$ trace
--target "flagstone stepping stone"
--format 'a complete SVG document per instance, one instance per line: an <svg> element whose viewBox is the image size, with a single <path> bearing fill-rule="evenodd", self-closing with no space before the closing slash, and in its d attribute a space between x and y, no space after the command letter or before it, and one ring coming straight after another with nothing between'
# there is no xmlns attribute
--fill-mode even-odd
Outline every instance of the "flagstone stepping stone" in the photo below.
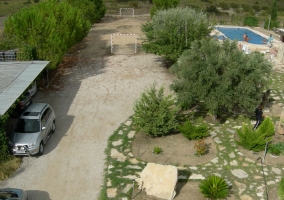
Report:
<svg viewBox="0 0 284 200"><path fill-rule="evenodd" d="M191 180L203 180L206 178L204 177L200 174L193 174L188 178Z"/></svg>
<svg viewBox="0 0 284 200"><path fill-rule="evenodd" d="M211 134L210 135L212 138L216 136L217 134L217 133L213 131L209 133Z"/></svg>
<svg viewBox="0 0 284 200"><path fill-rule="evenodd" d="M218 157L215 158L210 161L215 164L219 163L218 162Z"/></svg>
<svg viewBox="0 0 284 200"><path fill-rule="evenodd" d="M130 139L134 137L135 133L135 131L130 131L128 134L128 138Z"/></svg>
<svg viewBox="0 0 284 200"><path fill-rule="evenodd" d="M110 156L118 161L123 162L126 160L126 156L124 156L124 154L117 151L117 149L111 149L111 153Z"/></svg>
<svg viewBox="0 0 284 200"><path fill-rule="evenodd" d="M129 191L132 187L132 185L131 184L127 184L123 190L122 193L128 193Z"/></svg>
<svg viewBox="0 0 284 200"><path fill-rule="evenodd" d="M231 170L231 173L235 176L241 179L243 178L247 178L248 176L248 174L244 171L241 169L233 169L235 170Z"/></svg>
<svg viewBox="0 0 284 200"><path fill-rule="evenodd" d="M130 161L129 162L133 164L137 164L140 163L136 158L132 158L128 160Z"/></svg>
<svg viewBox="0 0 284 200"><path fill-rule="evenodd" d="M219 137L215 137L214 140L217 144L218 144L222 143Z"/></svg>
<svg viewBox="0 0 284 200"><path fill-rule="evenodd" d="M238 162L234 160L230 162L230 165L233 166L237 166L238 164Z"/></svg>
<svg viewBox="0 0 284 200"><path fill-rule="evenodd" d="M142 169L140 166L136 165L129 165L125 167L128 169Z"/></svg>
<svg viewBox="0 0 284 200"><path fill-rule="evenodd" d="M226 130L231 133L235 133L235 130L229 129L227 128Z"/></svg>
<svg viewBox="0 0 284 200"><path fill-rule="evenodd" d="M113 146L118 146L122 144L122 139L118 139L120 140L114 141L112 143Z"/></svg>
<svg viewBox="0 0 284 200"><path fill-rule="evenodd" d="M275 181L269 181L268 180L267 185L271 185L275 184Z"/></svg>
<svg viewBox="0 0 284 200"><path fill-rule="evenodd" d="M107 196L110 198L115 198L117 194L117 188L108 188L107 191Z"/></svg>
<svg viewBox="0 0 284 200"><path fill-rule="evenodd" d="M255 163L256 162L251 159L246 157L245 160L246 161L251 163Z"/></svg>
<svg viewBox="0 0 284 200"><path fill-rule="evenodd" d="M193 170L197 170L199 168L195 167L189 167L189 169ZM180 169L180 168L179 167L179 169Z"/></svg>
<svg viewBox="0 0 284 200"><path fill-rule="evenodd" d="M130 120L129 120L125 122L126 127L127 126L131 125L132 121Z"/></svg>
<svg viewBox="0 0 284 200"><path fill-rule="evenodd" d="M126 176L121 177L123 178L133 180L137 179L138 177L134 175L128 175Z"/></svg>
<svg viewBox="0 0 284 200"><path fill-rule="evenodd" d="M230 158L235 158L235 155L232 151L229 155Z"/></svg>
<svg viewBox="0 0 284 200"><path fill-rule="evenodd" d="M272 171L277 174L280 175L281 174L281 170L277 168L272 167L271 171Z"/></svg>

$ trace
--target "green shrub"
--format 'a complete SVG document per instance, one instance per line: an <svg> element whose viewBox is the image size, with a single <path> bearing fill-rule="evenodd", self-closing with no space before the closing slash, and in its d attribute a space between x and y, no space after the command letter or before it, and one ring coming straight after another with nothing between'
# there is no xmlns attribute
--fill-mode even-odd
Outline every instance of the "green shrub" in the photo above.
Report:
<svg viewBox="0 0 284 200"><path fill-rule="evenodd" d="M252 10L251 6L248 4L242 4L241 7L242 7L244 12L251 12Z"/></svg>
<svg viewBox="0 0 284 200"><path fill-rule="evenodd" d="M201 192L204 196L204 198L215 199L225 199L229 194L229 187L223 178L213 175L214 176L209 176L208 178L204 180L199 184L199 188Z"/></svg>
<svg viewBox="0 0 284 200"><path fill-rule="evenodd" d="M274 155L280 155L280 154L284 155L284 142L280 142L278 143L269 145L268 152L269 152Z"/></svg>
<svg viewBox="0 0 284 200"><path fill-rule="evenodd" d="M218 14L220 14L220 12L215 5L211 5L207 7L206 8L206 12Z"/></svg>
<svg viewBox="0 0 284 200"><path fill-rule="evenodd" d="M184 136L185 137L190 140L202 139L203 138L209 136L209 130L207 126L203 124L203 125L198 126L194 126L190 121L188 121L178 127L181 132Z"/></svg>
<svg viewBox="0 0 284 200"><path fill-rule="evenodd" d="M282 177L280 183L279 181L278 194L279 200L284 200L284 177Z"/></svg>
<svg viewBox="0 0 284 200"><path fill-rule="evenodd" d="M195 142L194 147L195 151L194 155L198 156L198 157L206 154L207 152L207 146L205 142L204 143L204 138L202 139L200 139Z"/></svg>
<svg viewBox="0 0 284 200"><path fill-rule="evenodd" d="M248 17L246 17L244 21L244 26L248 26L253 27L258 26L258 19L256 17L252 16Z"/></svg>
<svg viewBox="0 0 284 200"><path fill-rule="evenodd" d="M221 10L229 10L230 7L229 7L228 3L224 2L220 2L218 5L223 9Z"/></svg>
<svg viewBox="0 0 284 200"><path fill-rule="evenodd" d="M236 140L236 143L242 146L247 149L252 151L257 152L264 150L266 145L266 142L271 142L272 138L274 134L274 127L273 123L269 117L267 117L258 128L259 129L253 130L252 124L247 125L243 125L241 129L237 129L238 137L239 135L239 140Z"/></svg>
<svg viewBox="0 0 284 200"><path fill-rule="evenodd" d="M154 146L153 153L153 154L158 155L162 153L163 151L163 149L157 146L155 148Z"/></svg>
<svg viewBox="0 0 284 200"><path fill-rule="evenodd" d="M146 133L153 137L165 135L177 127L177 123L176 116L178 110L178 106L175 106L175 100L172 95L164 96L164 89L162 86L158 91L155 87L155 84L148 89L148 87L141 95L139 99L135 102L134 109L134 115L133 119L134 123L138 126L138 130Z"/></svg>
<svg viewBox="0 0 284 200"><path fill-rule="evenodd" d="M237 10L240 6L240 5L233 2L231 3L230 4L231 8L235 10Z"/></svg>
<svg viewBox="0 0 284 200"><path fill-rule="evenodd" d="M252 8L257 12L261 11L261 9L259 5L253 5Z"/></svg>

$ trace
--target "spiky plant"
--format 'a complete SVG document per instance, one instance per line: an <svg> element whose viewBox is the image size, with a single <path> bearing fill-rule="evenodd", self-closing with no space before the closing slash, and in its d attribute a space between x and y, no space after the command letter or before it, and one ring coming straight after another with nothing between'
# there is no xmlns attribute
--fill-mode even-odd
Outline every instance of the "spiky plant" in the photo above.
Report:
<svg viewBox="0 0 284 200"><path fill-rule="evenodd" d="M223 178L213 175L214 176L209 176L208 178L204 180L199 184L199 188L201 192L204 196L206 198L208 198L212 200L218 199L222 199L226 198L229 194L229 187L228 185Z"/></svg>

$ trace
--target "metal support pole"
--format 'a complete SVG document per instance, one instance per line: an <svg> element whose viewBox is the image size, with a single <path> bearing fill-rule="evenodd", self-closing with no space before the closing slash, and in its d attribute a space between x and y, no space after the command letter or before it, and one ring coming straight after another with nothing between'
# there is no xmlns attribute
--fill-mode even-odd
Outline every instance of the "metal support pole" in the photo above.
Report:
<svg viewBox="0 0 284 200"><path fill-rule="evenodd" d="M270 14L269 19L268 30L270 30L270 26L271 16Z"/></svg>

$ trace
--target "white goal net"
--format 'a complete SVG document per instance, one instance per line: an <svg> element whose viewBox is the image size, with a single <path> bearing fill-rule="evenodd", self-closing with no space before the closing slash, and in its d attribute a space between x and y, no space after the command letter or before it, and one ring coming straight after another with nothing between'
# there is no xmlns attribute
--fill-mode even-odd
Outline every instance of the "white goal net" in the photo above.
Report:
<svg viewBox="0 0 284 200"><path fill-rule="evenodd" d="M134 8L120 8L119 12L120 16L130 16L134 17Z"/></svg>
<svg viewBox="0 0 284 200"><path fill-rule="evenodd" d="M116 54L133 54L137 53L137 38L136 34L112 34L111 37L111 53Z"/></svg>

